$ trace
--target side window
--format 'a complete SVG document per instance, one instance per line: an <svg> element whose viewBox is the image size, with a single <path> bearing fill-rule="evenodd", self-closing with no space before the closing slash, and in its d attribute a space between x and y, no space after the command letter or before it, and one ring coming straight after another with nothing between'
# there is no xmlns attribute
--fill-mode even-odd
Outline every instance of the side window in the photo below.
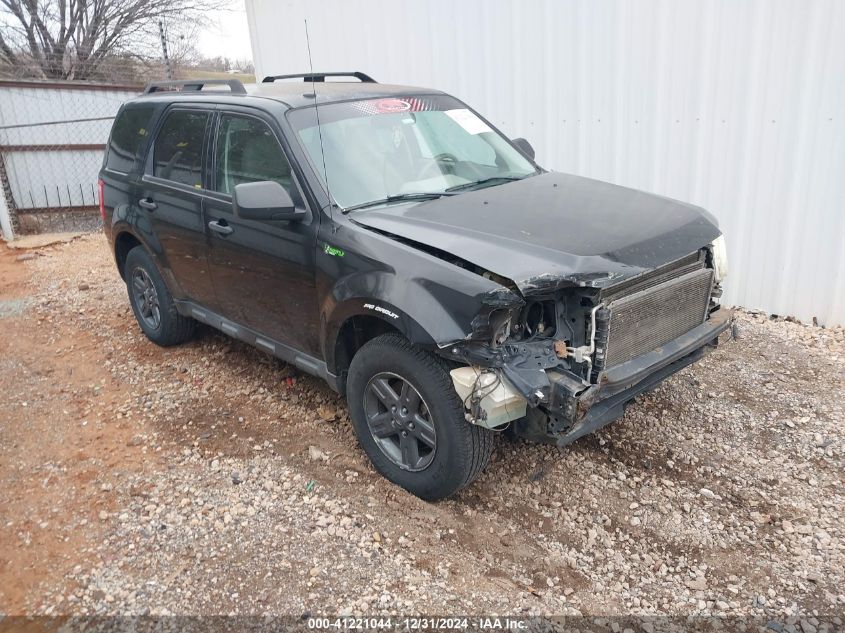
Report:
<svg viewBox="0 0 845 633"><path fill-rule="evenodd" d="M202 188L202 153L204 133L209 114L201 112L176 110L167 115L164 123L155 140L153 175L162 178L198 188Z"/></svg>
<svg viewBox="0 0 845 633"><path fill-rule="evenodd" d="M237 184L262 181L274 181L279 183L293 196L291 170L289 162L271 129L263 122L255 118L223 113L220 118L220 122L215 152L216 156L216 178L215 187L217 191L231 195Z"/></svg>
<svg viewBox="0 0 845 633"><path fill-rule="evenodd" d="M148 135L149 124L154 111L151 105L141 106L129 105L121 110L114 123L109 141L106 165L108 169L124 173L128 173L132 171L141 157Z"/></svg>

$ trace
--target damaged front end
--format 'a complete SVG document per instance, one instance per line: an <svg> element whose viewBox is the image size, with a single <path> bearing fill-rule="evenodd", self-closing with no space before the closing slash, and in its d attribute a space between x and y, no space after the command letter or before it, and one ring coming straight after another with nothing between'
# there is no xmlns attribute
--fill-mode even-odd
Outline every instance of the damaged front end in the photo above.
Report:
<svg viewBox="0 0 845 633"><path fill-rule="evenodd" d="M731 315L717 304L722 275L713 244L676 261L619 281L611 276L579 281L547 279L533 292L522 292L518 298L507 280L499 305L492 301L473 323L473 333L465 340L442 347L440 354L461 365L451 372L455 388L465 404L468 420L488 428L510 428L519 436L535 441L564 445L622 416L626 404L635 396L656 386L660 381L702 357L707 348L717 345L719 335L730 327Z"/></svg>

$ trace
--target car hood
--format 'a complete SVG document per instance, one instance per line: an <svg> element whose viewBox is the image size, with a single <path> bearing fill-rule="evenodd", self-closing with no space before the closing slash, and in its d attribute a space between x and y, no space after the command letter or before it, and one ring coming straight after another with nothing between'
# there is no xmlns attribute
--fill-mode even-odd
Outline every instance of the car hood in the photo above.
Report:
<svg viewBox="0 0 845 633"><path fill-rule="evenodd" d="M680 258L706 245L721 234L714 216L699 207L656 195L578 176L558 173L545 173L518 181L430 201L355 211L350 217L358 224L448 253L513 281L524 295L566 286L605 287Z"/></svg>

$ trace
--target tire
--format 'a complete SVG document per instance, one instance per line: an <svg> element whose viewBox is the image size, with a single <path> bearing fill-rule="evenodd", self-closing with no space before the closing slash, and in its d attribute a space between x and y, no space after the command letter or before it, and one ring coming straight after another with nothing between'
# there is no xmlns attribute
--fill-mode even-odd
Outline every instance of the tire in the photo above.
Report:
<svg viewBox="0 0 845 633"><path fill-rule="evenodd" d="M376 468L385 478L424 500L433 501L446 498L472 482L486 466L493 451L494 435L491 431L467 422L464 416L464 408L445 365L434 356L414 346L398 334L386 334L373 339L362 346L352 359L347 382L347 397L352 423L360 445ZM395 414L385 402L393 402L394 395L412 409L403 415L401 406ZM410 438L417 442L417 451L405 450ZM419 395L421 402L415 409L416 399L411 390ZM407 399L402 399L407 384Z"/></svg>
<svg viewBox="0 0 845 633"><path fill-rule="evenodd" d="M195 331L196 323L193 319L180 315L177 311L174 301L150 255L142 246L136 246L128 253L125 263L124 272L130 303L136 319L142 331L150 341L164 347L180 344L191 339ZM143 283L145 295L145 300L139 296Z"/></svg>

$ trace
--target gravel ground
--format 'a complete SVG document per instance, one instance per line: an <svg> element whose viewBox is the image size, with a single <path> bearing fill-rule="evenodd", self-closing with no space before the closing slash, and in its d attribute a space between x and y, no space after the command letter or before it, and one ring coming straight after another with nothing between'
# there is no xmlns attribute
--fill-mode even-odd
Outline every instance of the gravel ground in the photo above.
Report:
<svg viewBox="0 0 845 633"><path fill-rule="evenodd" d="M778 618L807 632L839 629L845 609L845 468L845 332L739 312L739 337L638 400L618 423L565 449L500 441L489 468L475 484L449 501L429 505L388 484L373 471L354 441L344 401L318 380L206 328L195 341L179 348L159 349L141 337L102 235L40 250L29 258L3 253L1 382L0 444L0 613L55 614L440 614L485 613L583 615L615 614L730 615Z"/></svg>

